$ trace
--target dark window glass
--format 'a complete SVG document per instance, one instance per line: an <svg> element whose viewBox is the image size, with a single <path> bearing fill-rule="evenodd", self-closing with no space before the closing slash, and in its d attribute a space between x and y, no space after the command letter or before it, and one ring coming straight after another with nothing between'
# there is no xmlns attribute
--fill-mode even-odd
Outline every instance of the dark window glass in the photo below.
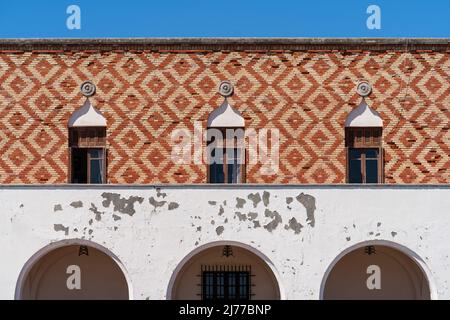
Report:
<svg viewBox="0 0 450 320"><path fill-rule="evenodd" d="M349 174L349 183L362 183L363 181L362 173L361 156L361 150L359 149L350 149L349 152L349 166L348 170Z"/></svg>
<svg viewBox="0 0 450 320"><path fill-rule="evenodd" d="M216 149L211 151L211 155L215 161L209 165L209 171L210 175L209 180L210 183L242 183L241 156L241 149L235 148L233 149L223 149L222 156L216 159Z"/></svg>
<svg viewBox="0 0 450 320"><path fill-rule="evenodd" d="M87 149L83 148L72 148L71 164L72 168L72 183L80 183L80 184L89 182L88 181L87 166Z"/></svg>
<svg viewBox="0 0 450 320"><path fill-rule="evenodd" d="M249 296L249 289L248 282L249 278L247 273L240 273L239 276L239 290L240 290L239 294L241 297L248 296Z"/></svg>
<svg viewBox="0 0 450 320"><path fill-rule="evenodd" d="M224 179L223 164L218 164L214 163L210 165L210 182L213 183L223 183L225 182Z"/></svg>
<svg viewBox="0 0 450 320"><path fill-rule="evenodd" d="M94 184L104 183L105 172L104 171L104 149L100 148L72 148L72 164L71 162L72 170L72 183L96 183Z"/></svg>
<svg viewBox="0 0 450 320"><path fill-rule="evenodd" d="M204 300L250 300L250 288L249 286L250 280L249 281L250 273L246 271L204 271L202 274L202 296Z"/></svg>
<svg viewBox="0 0 450 320"><path fill-rule="evenodd" d="M217 297L219 299L224 299L225 297L225 274L222 272L220 272L216 274L216 287Z"/></svg>
<svg viewBox="0 0 450 320"><path fill-rule="evenodd" d="M204 281L203 285L204 295L208 297L212 297L214 293L213 289L214 287L214 278L212 273L205 273L204 276L203 281Z"/></svg>
<svg viewBox="0 0 450 320"><path fill-rule="evenodd" d="M223 153L222 156L215 161L209 166L210 170L210 182L213 183L224 183L225 181L224 169L223 158ZM211 155L214 158L216 155L216 149L212 150Z"/></svg>
<svg viewBox="0 0 450 320"><path fill-rule="evenodd" d="M366 159L372 158L373 159L377 159L378 157L378 149L363 149L366 157Z"/></svg>
<svg viewBox="0 0 450 320"><path fill-rule="evenodd" d="M228 183L239 183L241 182L240 175L240 168L241 168L239 159L240 155L240 150L238 149L227 149L227 153L228 179Z"/></svg>
<svg viewBox="0 0 450 320"><path fill-rule="evenodd" d="M366 183L378 183L378 160L371 160L367 159L366 162Z"/></svg>
<svg viewBox="0 0 450 320"><path fill-rule="evenodd" d="M90 171L90 183L103 183L103 149L89 149Z"/></svg>
<svg viewBox="0 0 450 320"><path fill-rule="evenodd" d="M349 183L379 183L379 148L357 148L355 149L349 149L349 161L348 165L349 179Z"/></svg>

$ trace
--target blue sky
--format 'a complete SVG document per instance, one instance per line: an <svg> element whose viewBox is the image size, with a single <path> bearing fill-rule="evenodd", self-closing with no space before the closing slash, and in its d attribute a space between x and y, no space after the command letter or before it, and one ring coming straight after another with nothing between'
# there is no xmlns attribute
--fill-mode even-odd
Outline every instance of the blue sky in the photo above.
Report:
<svg viewBox="0 0 450 320"><path fill-rule="evenodd" d="M275 0L218 0L128 0L124 1L102 0L0 0L0 38L34 38L53 37L76 38L103 37L450 37L450 0ZM66 26L66 21L69 16L66 12L68 5L78 5L81 10L81 30L69 30ZM369 16L365 10L372 4L381 7L381 30L371 30L367 28L366 21Z"/></svg>

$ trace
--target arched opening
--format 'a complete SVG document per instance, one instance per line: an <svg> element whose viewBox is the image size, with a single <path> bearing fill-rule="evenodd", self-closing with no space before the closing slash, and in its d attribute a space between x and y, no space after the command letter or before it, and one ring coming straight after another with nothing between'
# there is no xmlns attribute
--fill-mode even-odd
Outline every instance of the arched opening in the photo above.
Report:
<svg viewBox="0 0 450 320"><path fill-rule="evenodd" d="M185 258L176 269L172 277L168 292L168 298L176 300L247 300L251 299L266 300L274 300L281 299L280 288L273 268L268 260L261 254L242 245L238 245L233 242L208 245L194 251Z"/></svg>
<svg viewBox="0 0 450 320"><path fill-rule="evenodd" d="M130 291L128 282L122 269L115 259L98 246L93 246L85 243L77 244L70 243L65 245L51 246L52 248L44 248L29 260L22 271L18 281L16 292L16 299L33 300L45 300L49 299L68 300L76 300L80 299L89 300L103 299L108 300L125 300L130 298Z"/></svg>
<svg viewBox="0 0 450 320"><path fill-rule="evenodd" d="M404 251L384 243L366 243L350 250L339 256L329 268L323 283L321 295L323 299L348 300L354 299L369 300L425 300L431 298L431 292L427 275L416 257L408 254Z"/></svg>

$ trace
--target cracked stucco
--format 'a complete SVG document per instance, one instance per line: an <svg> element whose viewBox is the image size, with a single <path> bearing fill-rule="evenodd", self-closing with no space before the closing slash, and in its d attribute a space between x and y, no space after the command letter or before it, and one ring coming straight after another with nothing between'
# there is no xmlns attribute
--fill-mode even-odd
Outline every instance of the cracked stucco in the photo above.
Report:
<svg viewBox="0 0 450 320"><path fill-rule="evenodd" d="M312 188L289 186L277 187L217 188L210 186L203 188L136 188L110 188L60 189L56 192L34 187L3 189L0 193L3 208L0 217L0 240L4 243L14 243L14 249L4 246L5 254L9 257L0 274L0 298L11 298L14 294L16 275L26 261L38 251L53 242L77 238L89 240L107 248L125 265L131 279L136 297L164 298L173 271L181 260L194 249L215 241L237 241L260 251L273 262L288 298L318 298L322 278L329 264L344 250L358 243L375 240L392 241L414 252L425 261L433 276L439 296L450 298L450 290L447 285L450 281L450 259L447 251L450 235L443 231L450 228L450 222L445 214L450 204L450 195L447 188L432 188L408 187L395 189L382 186L368 191L363 189L326 187ZM159 203L165 201L164 205L156 207L151 204L151 198ZM164 268L154 268L163 264ZM306 280L298 281L298 276Z"/></svg>

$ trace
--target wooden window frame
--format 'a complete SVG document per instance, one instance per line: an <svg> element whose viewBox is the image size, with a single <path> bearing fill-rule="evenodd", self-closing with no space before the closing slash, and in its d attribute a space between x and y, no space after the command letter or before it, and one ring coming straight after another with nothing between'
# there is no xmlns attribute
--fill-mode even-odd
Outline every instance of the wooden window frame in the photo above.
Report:
<svg viewBox="0 0 450 320"><path fill-rule="evenodd" d="M90 148L99 148L106 147L106 127L73 127L69 129L69 147L74 147L83 148L81 147Z"/></svg>
<svg viewBox="0 0 450 320"><path fill-rule="evenodd" d="M378 149L378 171L377 184L384 184L384 149L382 146L382 127L346 127L345 131L346 164L346 183L350 183L349 179L350 151L352 149ZM361 166L362 184L366 184L366 157L365 153L361 153Z"/></svg>
<svg viewBox="0 0 450 320"><path fill-rule="evenodd" d="M103 168L102 177L102 184L106 184L108 176L107 173L107 158L108 150L106 146L106 127L71 127L69 130L69 145L68 149L69 155L69 166L68 183L72 184L73 173L72 160L72 156L74 149L87 149L87 154L86 159L87 163L86 167L87 173L87 184L91 184L91 157L89 151L91 149L101 149L103 154L102 164ZM100 159L99 157L94 159Z"/></svg>
<svg viewBox="0 0 450 320"><path fill-rule="evenodd" d="M241 150L240 156L243 161L240 165L240 174L241 182L237 183L228 183L228 176L227 153L227 149L231 149L233 148L227 148L226 130L229 129L235 130L240 129L245 131L245 129L241 127L224 127L220 128L207 128L210 129L216 129L221 131L223 139L218 143L216 143L216 148L222 148L223 152L223 168L224 180L223 184L237 184L246 182L246 171L247 155L247 151L245 147L245 135L244 138L244 146ZM206 165L207 177L207 183L216 183L211 181L211 176L210 172L211 166L209 159ZM207 140L207 146L211 143ZM237 146L233 149L239 149ZM209 153L207 157L210 157ZM221 182L217 184L222 184Z"/></svg>

